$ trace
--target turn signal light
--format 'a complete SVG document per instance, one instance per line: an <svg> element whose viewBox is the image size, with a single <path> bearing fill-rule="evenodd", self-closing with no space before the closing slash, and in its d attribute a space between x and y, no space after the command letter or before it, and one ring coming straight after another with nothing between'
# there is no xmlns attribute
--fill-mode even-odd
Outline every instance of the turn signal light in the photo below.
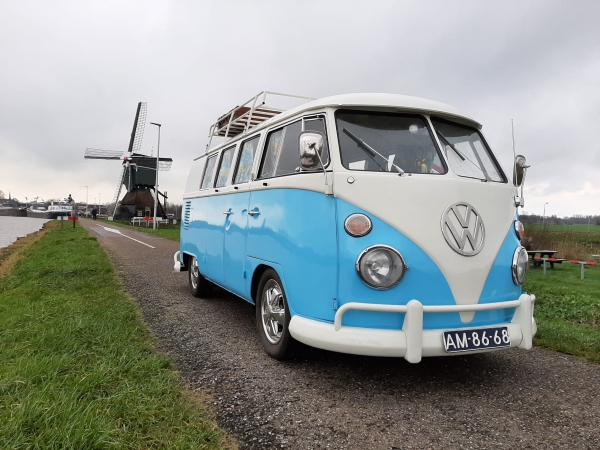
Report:
<svg viewBox="0 0 600 450"><path fill-rule="evenodd" d="M361 237L367 235L371 231L372 227L372 223L368 216L359 213L355 213L348 216L344 223L344 228L348 234L354 237Z"/></svg>
<svg viewBox="0 0 600 450"><path fill-rule="evenodd" d="M520 241L521 240L522 240L524 236L524 225L518 220L514 222L514 226L516 234Z"/></svg>

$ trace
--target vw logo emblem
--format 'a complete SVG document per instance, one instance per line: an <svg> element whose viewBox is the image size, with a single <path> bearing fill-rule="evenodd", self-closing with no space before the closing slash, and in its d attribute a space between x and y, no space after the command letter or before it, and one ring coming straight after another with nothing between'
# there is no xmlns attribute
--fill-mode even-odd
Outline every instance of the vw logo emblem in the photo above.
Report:
<svg viewBox="0 0 600 450"><path fill-rule="evenodd" d="M449 246L456 252L464 256L473 256L479 253L483 247L485 235L484 225L480 215L473 206L465 202L457 202L448 206L443 212L441 223L442 233Z"/></svg>

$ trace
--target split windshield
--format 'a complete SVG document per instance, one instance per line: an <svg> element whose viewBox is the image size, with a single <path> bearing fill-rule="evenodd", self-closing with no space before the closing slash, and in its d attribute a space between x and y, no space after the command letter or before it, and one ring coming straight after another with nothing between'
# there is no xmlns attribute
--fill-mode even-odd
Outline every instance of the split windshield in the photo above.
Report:
<svg viewBox="0 0 600 450"><path fill-rule="evenodd" d="M447 170L446 164L441 156L426 120L423 116L415 115L374 112L339 110L336 114L337 131L343 167L351 170L425 174L445 174ZM436 118L431 118L432 123L447 160L454 172L460 176L494 182L506 182L506 178L481 135L475 128Z"/></svg>
<svg viewBox="0 0 600 450"><path fill-rule="evenodd" d="M336 114L337 132L340 145L342 163L345 168L352 170L384 172L431 174L446 174L446 167L438 151L424 117L413 115L355 111L339 110Z"/></svg>
<svg viewBox="0 0 600 450"><path fill-rule="evenodd" d="M464 177L480 179L495 182L505 182L506 179L479 132L473 128L435 118L431 120L452 169L457 175Z"/></svg>

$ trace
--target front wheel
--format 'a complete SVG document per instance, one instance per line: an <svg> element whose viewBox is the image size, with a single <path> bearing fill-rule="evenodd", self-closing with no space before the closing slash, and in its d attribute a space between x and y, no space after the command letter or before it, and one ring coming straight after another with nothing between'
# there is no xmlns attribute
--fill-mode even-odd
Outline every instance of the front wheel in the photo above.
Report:
<svg viewBox="0 0 600 450"><path fill-rule="evenodd" d="M268 269L263 274L260 280L258 288L258 295L256 309L256 320L261 342L267 354L276 359L281 360L289 356L291 346L292 338L289 332L290 314L285 293L283 289L281 281L277 273L272 269Z"/></svg>
<svg viewBox="0 0 600 450"><path fill-rule="evenodd" d="M193 297L204 297L209 296L211 292L213 287L213 283L205 279L202 275L199 270L197 259L196 257L191 257L190 261L189 274L189 283Z"/></svg>

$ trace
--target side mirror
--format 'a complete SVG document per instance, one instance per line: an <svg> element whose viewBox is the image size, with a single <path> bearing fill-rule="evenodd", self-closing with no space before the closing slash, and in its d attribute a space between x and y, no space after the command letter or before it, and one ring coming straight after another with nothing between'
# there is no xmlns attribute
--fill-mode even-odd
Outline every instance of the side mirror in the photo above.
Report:
<svg viewBox="0 0 600 450"><path fill-rule="evenodd" d="M515 158L514 168L513 181L514 185L517 187L521 186L525 178L526 170L529 166L526 163L526 158L522 155L517 155Z"/></svg>
<svg viewBox="0 0 600 450"><path fill-rule="evenodd" d="M299 150L300 166L304 169L309 170L316 169L319 167L325 143L325 137L322 133L314 131L305 131L299 134Z"/></svg>

